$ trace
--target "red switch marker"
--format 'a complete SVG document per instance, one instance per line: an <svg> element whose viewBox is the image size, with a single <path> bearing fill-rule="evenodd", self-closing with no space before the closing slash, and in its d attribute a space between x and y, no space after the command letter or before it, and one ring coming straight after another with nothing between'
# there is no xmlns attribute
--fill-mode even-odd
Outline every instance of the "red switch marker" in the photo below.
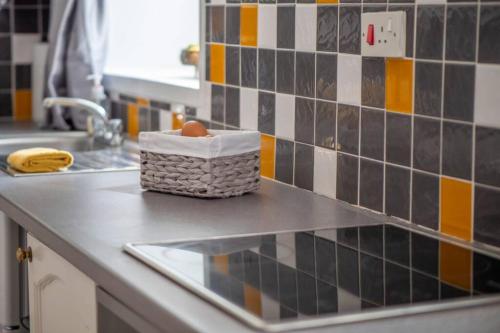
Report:
<svg viewBox="0 0 500 333"><path fill-rule="evenodd" d="M369 45L374 45L374 26L373 24L369 24L368 27L367 36L367 40L366 40Z"/></svg>

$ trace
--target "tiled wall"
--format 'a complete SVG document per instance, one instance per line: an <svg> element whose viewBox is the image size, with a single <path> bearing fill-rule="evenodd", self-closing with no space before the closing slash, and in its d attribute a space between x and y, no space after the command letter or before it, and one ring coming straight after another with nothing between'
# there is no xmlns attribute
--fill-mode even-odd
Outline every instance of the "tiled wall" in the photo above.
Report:
<svg viewBox="0 0 500 333"><path fill-rule="evenodd" d="M260 130L263 134L262 172L264 176L405 220L466 240L474 240L500 247L500 1L389 0L340 0L262 0L258 3L250 0L207 0L205 20L206 68L204 87L207 105L211 108L208 120L221 126ZM404 10L407 14L406 57L401 59L362 57L360 53L361 38L360 21L362 12Z"/></svg>
<svg viewBox="0 0 500 333"><path fill-rule="evenodd" d="M50 0L0 0L0 118L11 118L22 121L31 119L31 79L32 45L45 39L48 29L49 12Z"/></svg>

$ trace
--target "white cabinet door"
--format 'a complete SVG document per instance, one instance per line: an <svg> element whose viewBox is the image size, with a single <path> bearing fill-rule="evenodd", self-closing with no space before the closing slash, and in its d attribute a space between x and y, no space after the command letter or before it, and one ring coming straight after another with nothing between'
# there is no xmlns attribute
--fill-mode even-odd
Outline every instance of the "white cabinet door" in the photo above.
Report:
<svg viewBox="0 0 500 333"><path fill-rule="evenodd" d="M32 260L28 265L30 313L30 333L97 333L97 316L96 287L93 281L61 257L30 235L28 235L28 244L32 252Z"/></svg>

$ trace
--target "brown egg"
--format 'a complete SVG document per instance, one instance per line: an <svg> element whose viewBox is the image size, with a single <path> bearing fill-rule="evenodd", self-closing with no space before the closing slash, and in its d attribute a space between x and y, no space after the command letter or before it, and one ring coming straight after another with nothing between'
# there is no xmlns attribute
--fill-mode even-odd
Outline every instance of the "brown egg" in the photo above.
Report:
<svg viewBox="0 0 500 333"><path fill-rule="evenodd" d="M197 137L203 137L208 135L208 131L207 130L203 124L197 121L189 121L184 124L182 128L181 133L182 136Z"/></svg>

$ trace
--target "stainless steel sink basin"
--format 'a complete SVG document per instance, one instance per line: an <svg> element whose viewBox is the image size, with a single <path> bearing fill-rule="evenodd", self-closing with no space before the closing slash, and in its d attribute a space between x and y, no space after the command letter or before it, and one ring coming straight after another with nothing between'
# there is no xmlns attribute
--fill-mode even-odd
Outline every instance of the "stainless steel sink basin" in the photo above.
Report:
<svg viewBox="0 0 500 333"><path fill-rule="evenodd" d="M15 176L57 175L72 173L84 173L135 170L139 170L138 144L126 140L122 147L111 147L91 138L89 138L85 132L64 132L46 131L48 132L24 133L17 133L9 135L0 135L0 169L9 174ZM54 173L32 174L27 174L19 172L8 167L6 160L9 154L20 149L32 148L33 147L45 147L66 150L72 153L75 159L73 166L66 170Z"/></svg>

